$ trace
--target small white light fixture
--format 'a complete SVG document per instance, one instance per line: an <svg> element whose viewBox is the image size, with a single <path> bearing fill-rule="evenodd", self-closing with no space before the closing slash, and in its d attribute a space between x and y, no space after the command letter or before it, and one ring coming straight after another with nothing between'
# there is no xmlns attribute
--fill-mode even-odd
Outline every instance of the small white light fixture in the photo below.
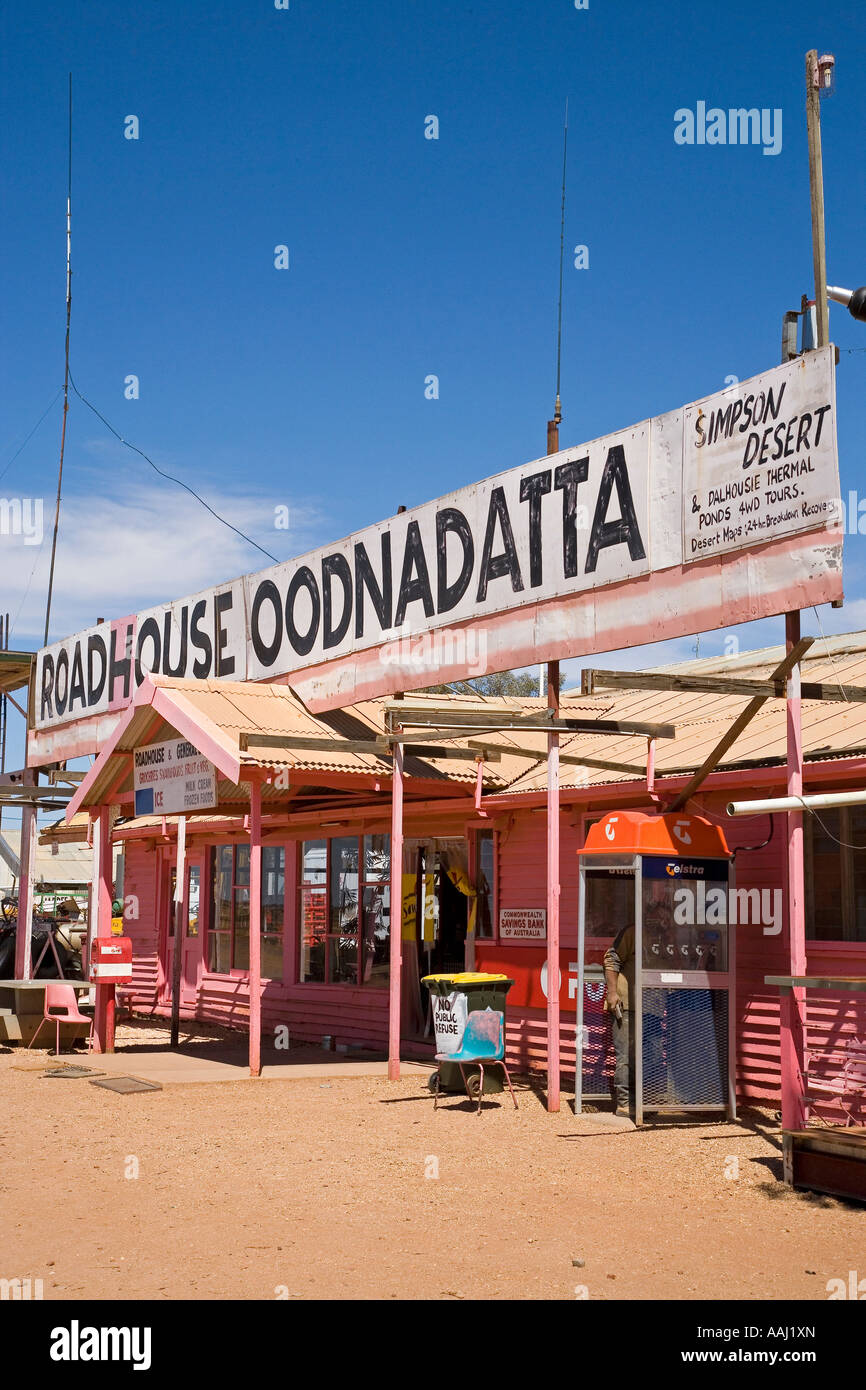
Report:
<svg viewBox="0 0 866 1390"><path fill-rule="evenodd" d="M835 89L835 58L833 54L823 54L818 57L814 79L815 85L818 89L820 96L827 96L832 94Z"/></svg>

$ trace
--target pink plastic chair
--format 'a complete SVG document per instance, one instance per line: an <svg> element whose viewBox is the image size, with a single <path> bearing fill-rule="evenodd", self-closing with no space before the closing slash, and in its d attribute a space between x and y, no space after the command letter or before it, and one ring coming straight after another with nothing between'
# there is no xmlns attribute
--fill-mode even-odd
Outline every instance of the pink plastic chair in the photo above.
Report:
<svg viewBox="0 0 866 1390"><path fill-rule="evenodd" d="M845 1042L824 1050L806 1054L806 1091L808 1099L828 1104L837 1103L845 1116L845 1128L855 1124L855 1111L862 1112L866 1103L866 1038L852 1037ZM816 1076L814 1066L816 1062L822 1065L824 1073Z"/></svg>
<svg viewBox="0 0 866 1390"><path fill-rule="evenodd" d="M59 1042L60 1026L63 1022L89 1025L87 1045L91 1045L93 1030L93 1020L79 1011L76 993L72 985L61 983L46 983L43 1016L27 1048L31 1048L44 1023L54 1021L56 1025L56 1055L60 1054Z"/></svg>

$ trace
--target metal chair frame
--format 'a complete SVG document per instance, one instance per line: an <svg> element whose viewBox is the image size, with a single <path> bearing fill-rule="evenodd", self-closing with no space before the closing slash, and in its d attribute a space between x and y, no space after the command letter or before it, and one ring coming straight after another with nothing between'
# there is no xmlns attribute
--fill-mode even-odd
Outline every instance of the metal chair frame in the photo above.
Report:
<svg viewBox="0 0 866 1390"><path fill-rule="evenodd" d="M501 1066L516 1110L518 1105L505 1059L504 1030L504 1016L501 1011L488 1010L476 1010L468 1015L466 1029L460 1051L454 1054L436 1053L437 1064L445 1061L457 1063L469 1100L473 1098L465 1069L466 1065L477 1066L479 1071L477 1116L481 1114L484 1082L484 1065ZM487 1054L466 1053L467 1033L471 1045L475 1040L474 1036L480 1025L477 1021L474 1027L470 1026L473 1019L486 1019L491 1015L498 1021L499 1041L495 1050ZM438 1108L440 1089L440 1073L437 1065L436 1082L434 1090L434 1111Z"/></svg>

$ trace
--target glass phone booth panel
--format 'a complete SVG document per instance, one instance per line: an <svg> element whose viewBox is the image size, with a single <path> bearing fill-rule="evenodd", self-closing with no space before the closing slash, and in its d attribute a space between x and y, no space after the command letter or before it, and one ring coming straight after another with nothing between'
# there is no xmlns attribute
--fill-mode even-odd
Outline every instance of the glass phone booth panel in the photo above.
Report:
<svg viewBox="0 0 866 1390"><path fill-rule="evenodd" d="M611 812L589 828L579 859L576 1112L580 1114L584 1097L603 1098L611 1079L612 1028L610 1015L604 1012L605 981L601 963L605 946L618 941L617 951L628 987L629 1093L638 1125L647 1111L719 1111L735 1117L734 1014L735 985L734 932L728 928L728 907L734 866L721 828L699 816L637 811Z"/></svg>
<svg viewBox="0 0 866 1390"><path fill-rule="evenodd" d="M641 904L639 978L635 1008L641 1010L636 1033L636 1051L640 1042L635 1105L639 1117L644 1111L719 1110L734 1116L732 1040L733 943L728 934L728 859L685 859L648 855L641 858L639 879Z"/></svg>
<svg viewBox="0 0 866 1390"><path fill-rule="evenodd" d="M605 1101L610 1099L613 1068L612 1053L611 1018L605 1008L605 983L602 963L604 951L625 924L634 923L636 916L636 889L640 861L635 857L619 860L607 855L591 855L582 859L580 871L579 937L576 1050L576 1103L578 1110L583 1102Z"/></svg>

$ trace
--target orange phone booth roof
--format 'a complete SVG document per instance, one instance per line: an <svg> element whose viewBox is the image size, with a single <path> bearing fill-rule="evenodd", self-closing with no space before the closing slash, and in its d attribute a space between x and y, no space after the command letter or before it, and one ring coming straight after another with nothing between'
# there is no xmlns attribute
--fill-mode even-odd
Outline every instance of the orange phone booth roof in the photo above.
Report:
<svg viewBox="0 0 866 1390"><path fill-rule="evenodd" d="M581 854L657 854L669 857L704 858L730 858L731 854L721 827L699 816L676 813L654 814L638 811L618 811L609 813L589 828Z"/></svg>

